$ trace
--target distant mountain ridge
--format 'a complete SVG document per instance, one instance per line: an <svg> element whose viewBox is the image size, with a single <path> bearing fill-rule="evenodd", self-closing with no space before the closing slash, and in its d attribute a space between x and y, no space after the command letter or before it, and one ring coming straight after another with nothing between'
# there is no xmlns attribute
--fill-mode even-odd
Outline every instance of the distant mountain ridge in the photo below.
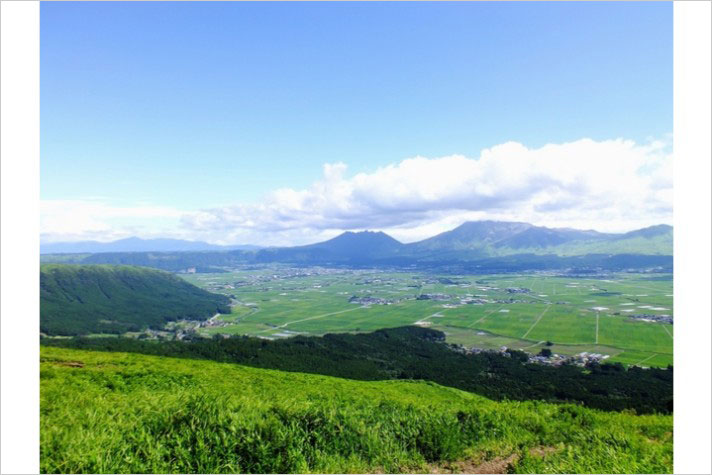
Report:
<svg viewBox="0 0 712 475"><path fill-rule="evenodd" d="M295 247L262 249L256 253L257 260L261 262L283 261L294 262L322 261L349 262L363 261L365 259L373 259L386 258L399 253L406 246L385 233L368 231L356 232L347 231L336 237L326 241L308 245Z"/></svg>
<svg viewBox="0 0 712 475"><path fill-rule="evenodd" d="M530 224L519 222L477 221L473 222L466 222L454 229L408 245L413 249L420 250L459 250L480 248L486 245L493 245L503 240L532 228Z"/></svg>
<svg viewBox="0 0 712 475"><path fill-rule="evenodd" d="M659 225L656 225L632 231L619 235L615 235L617 239L636 237L644 237L649 238L657 236L666 235L673 232L671 231L673 230L672 226L663 224Z"/></svg>
<svg viewBox="0 0 712 475"><path fill-rule="evenodd" d="M268 248L254 245L215 245L204 242L173 239L144 239L133 237L110 242L86 241L41 244L41 254L80 253L167 252L200 251L258 251L275 256L282 255L285 251L305 255L348 255L352 256L420 253L431 251L479 251L482 257L511 254L515 251L524 250L531 252L546 250L556 254L556 248L572 243L589 246L594 243L611 243L635 239L658 240L655 254L665 254L664 246L669 245L669 253L672 254L672 226L661 224L623 233L603 233L592 230L579 230L571 228L548 228L527 223L484 220L466 222L451 230L416 242L405 244L380 231L345 232L329 240L301 246ZM641 249L643 254L651 249ZM573 252L562 255L577 255Z"/></svg>
<svg viewBox="0 0 712 475"><path fill-rule="evenodd" d="M256 250L261 246L247 245L241 245L221 246L199 241L192 241L166 238L148 239L143 239L136 237L131 237L109 242L89 241L48 243L40 245L40 254L76 253L130 252L171 252L194 251L241 250Z"/></svg>
<svg viewBox="0 0 712 475"><path fill-rule="evenodd" d="M625 233L603 233L591 230L579 230L568 228L548 228L520 222L476 221L464 223L456 228L421 241L405 244L382 232L365 231L361 232L346 232L327 241L304 246L262 249L256 252L256 261L261 262L283 262L304 263L313 262L352 263L368 261L401 262L405 259L467 261L517 255L550 255L563 257L580 256L590 254L619 254L672 255L672 226L660 225Z"/></svg>
<svg viewBox="0 0 712 475"><path fill-rule="evenodd" d="M591 230L579 230L567 228L550 228L518 222L477 221L464 223L456 228L414 243L402 243L385 233L372 231L346 232L326 241L302 246L237 250L163 251L103 252L86 254L42 255L41 261L92 264L120 264L152 267L173 271L184 271L193 267L199 272L213 272L245 264L284 263L296 265L320 265L422 267L446 267L499 272L577 268L598 268L615 269L638 268L657 268L672 269L673 239L673 227L666 225L657 225L625 233L603 233Z"/></svg>
<svg viewBox="0 0 712 475"><path fill-rule="evenodd" d="M488 257L526 253L540 254L545 253L565 256L580 255L590 253L620 253L625 252L645 254L672 254L672 227L668 225L658 225L625 233L603 233L592 230L580 230L569 228L550 228L518 222L478 221L464 223L456 228L421 241L409 244L410 248L416 252L439 251L469 251L482 257Z"/></svg>

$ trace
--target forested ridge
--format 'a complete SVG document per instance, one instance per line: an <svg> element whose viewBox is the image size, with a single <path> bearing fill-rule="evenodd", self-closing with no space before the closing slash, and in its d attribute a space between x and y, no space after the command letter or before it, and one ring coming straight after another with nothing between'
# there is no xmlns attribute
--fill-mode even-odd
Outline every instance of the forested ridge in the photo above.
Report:
<svg viewBox="0 0 712 475"><path fill-rule="evenodd" d="M49 264L40 266L40 332L49 335L80 335L92 333L120 333L148 328L161 328L166 322L181 319L204 320L217 313L229 313L229 299L225 296L208 292L166 272L152 269L128 266Z"/></svg>

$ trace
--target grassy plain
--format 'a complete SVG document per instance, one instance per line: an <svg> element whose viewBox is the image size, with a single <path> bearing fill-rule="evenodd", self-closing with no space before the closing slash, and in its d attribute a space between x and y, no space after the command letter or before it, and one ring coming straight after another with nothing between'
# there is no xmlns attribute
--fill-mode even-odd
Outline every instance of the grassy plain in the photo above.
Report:
<svg viewBox="0 0 712 475"><path fill-rule="evenodd" d="M518 275L432 275L413 272L392 272L372 270L341 270L318 268L297 269L276 266L217 274L196 274L184 276L188 281L209 290L234 296L233 315L220 316L227 326L202 329L205 334L243 334L268 338L284 338L298 333L313 335L340 332L361 332L413 324L419 324L444 331L449 342L485 348L507 347L532 351L550 341L552 351L567 355L589 352L611 355L608 360L645 366L665 366L673 362L673 325L630 319L634 314L673 315L672 280L670 275L642 274L621 274L586 277L557 276L543 273ZM348 303L352 296L382 299L381 303ZM421 299L425 295L443 294L439 299ZM463 304L462 299L480 299L479 303ZM530 291L523 293L506 291L521 287Z"/></svg>
<svg viewBox="0 0 712 475"><path fill-rule="evenodd" d="M197 360L41 347L40 464L42 473L358 473L474 471L528 473L668 473L672 471L672 416L604 412L566 404L557 405L538 402L495 402L473 394L420 381L390 381L368 382L244 367L239 365Z"/></svg>

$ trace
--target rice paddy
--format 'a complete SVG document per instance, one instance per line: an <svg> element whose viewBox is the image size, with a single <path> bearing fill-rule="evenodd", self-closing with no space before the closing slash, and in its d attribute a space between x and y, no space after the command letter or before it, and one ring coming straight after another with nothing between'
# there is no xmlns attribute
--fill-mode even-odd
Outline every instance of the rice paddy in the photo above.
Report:
<svg viewBox="0 0 712 475"><path fill-rule="evenodd" d="M673 325L642 317L667 315L673 318L672 276L657 274L624 274L578 277L545 274L499 275L436 275L406 272L315 268L294 268L270 266L218 274L192 274L183 276L190 282L212 291L231 295L234 305L232 314L219 316L220 326L201 328L202 334L241 334L270 339L289 337L298 334L319 335L342 332L366 332L384 328L415 324L445 331L448 342L494 350L503 346L534 352L546 343L553 352L565 355L575 355L584 352L608 355L607 361L644 366L665 366L673 363Z"/></svg>

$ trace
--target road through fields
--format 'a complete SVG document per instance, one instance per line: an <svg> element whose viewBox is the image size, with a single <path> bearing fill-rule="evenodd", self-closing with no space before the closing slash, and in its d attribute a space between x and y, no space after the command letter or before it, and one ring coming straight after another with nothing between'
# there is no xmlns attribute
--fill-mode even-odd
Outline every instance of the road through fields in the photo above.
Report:
<svg viewBox="0 0 712 475"><path fill-rule="evenodd" d="M546 308L538 317L537 319L527 331L527 332L520 338L525 339L526 337L539 322L541 319L551 307L551 305L550 305L546 307Z"/></svg>
<svg viewBox="0 0 712 475"><path fill-rule="evenodd" d="M324 314L306 318L298 320L291 321L278 326L257 332L258 333L284 328L291 324L322 318L329 316L340 314L357 310L363 308L367 308L364 306L359 306L354 308L333 312Z"/></svg>

